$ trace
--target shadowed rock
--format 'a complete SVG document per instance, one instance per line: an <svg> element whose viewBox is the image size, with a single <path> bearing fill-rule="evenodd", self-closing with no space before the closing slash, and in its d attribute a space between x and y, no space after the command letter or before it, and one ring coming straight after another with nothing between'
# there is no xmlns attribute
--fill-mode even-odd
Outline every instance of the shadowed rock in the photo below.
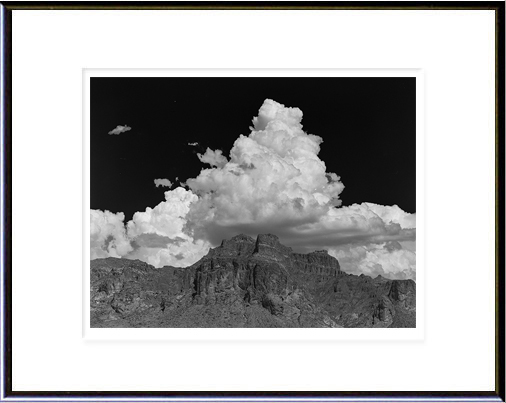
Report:
<svg viewBox="0 0 506 403"><path fill-rule="evenodd" d="M92 260L91 265L91 323L93 327L393 327L415 327L416 287L412 280L389 280L379 276L375 279L363 275L356 276L343 273L337 260L325 251L317 251L307 254L294 253L292 249L281 244L277 236L267 233L254 239L246 235L238 235L221 243L198 262L187 268L164 267L157 269L141 261L111 258Z"/></svg>

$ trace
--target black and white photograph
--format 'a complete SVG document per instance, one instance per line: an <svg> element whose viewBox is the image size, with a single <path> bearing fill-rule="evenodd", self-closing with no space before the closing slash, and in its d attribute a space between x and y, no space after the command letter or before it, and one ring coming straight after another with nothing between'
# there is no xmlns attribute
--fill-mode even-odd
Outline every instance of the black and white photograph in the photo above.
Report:
<svg viewBox="0 0 506 403"><path fill-rule="evenodd" d="M416 328L416 77L91 77L90 88L90 326L98 328L280 328Z"/></svg>

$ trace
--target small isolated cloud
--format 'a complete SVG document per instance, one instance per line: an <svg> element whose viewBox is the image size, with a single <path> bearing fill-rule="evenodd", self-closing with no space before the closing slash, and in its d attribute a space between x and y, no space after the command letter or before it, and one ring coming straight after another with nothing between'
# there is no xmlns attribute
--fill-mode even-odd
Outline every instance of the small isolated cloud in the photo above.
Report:
<svg viewBox="0 0 506 403"><path fill-rule="evenodd" d="M160 179L154 179L154 184L157 186L155 187L163 186L161 187L166 187L170 188L172 186L172 182L170 180L166 179L158 178Z"/></svg>
<svg viewBox="0 0 506 403"><path fill-rule="evenodd" d="M118 135L125 132L132 130L130 129L132 128L127 125L118 125L117 127L107 133L110 135Z"/></svg>
<svg viewBox="0 0 506 403"><path fill-rule="evenodd" d="M189 146L194 146L194 147L199 145L199 143L198 142L194 142L192 143L188 143Z"/></svg>

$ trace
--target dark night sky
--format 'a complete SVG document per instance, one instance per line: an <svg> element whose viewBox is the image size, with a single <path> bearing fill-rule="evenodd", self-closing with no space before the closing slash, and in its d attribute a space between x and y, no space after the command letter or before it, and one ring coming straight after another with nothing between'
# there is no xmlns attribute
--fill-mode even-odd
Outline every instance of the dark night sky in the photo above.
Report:
<svg viewBox="0 0 506 403"><path fill-rule="evenodd" d="M415 78L91 78L91 208L125 213L128 221L135 211L142 211L163 201L165 188L155 188L154 178L167 178L173 182L177 176L181 182L196 176L205 165L195 155L207 148L223 150L225 157L240 134L249 135L251 122L265 98L270 98L287 106L300 108L304 112L303 125L304 131L324 138L319 156L326 164L328 172L335 172L346 186L340 197L344 205L366 202L388 205L398 204L406 212L415 212L416 163L415 102ZM131 127L130 131L117 135L107 134L117 126L126 124ZM189 147L188 142L199 142L199 147Z"/></svg>

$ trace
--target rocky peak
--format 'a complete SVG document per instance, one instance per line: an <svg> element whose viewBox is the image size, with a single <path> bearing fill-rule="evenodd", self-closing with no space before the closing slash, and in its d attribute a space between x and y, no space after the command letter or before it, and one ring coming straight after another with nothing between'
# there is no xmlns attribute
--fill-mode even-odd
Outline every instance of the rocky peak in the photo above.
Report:
<svg viewBox="0 0 506 403"><path fill-rule="evenodd" d="M244 234L240 234L228 240L223 240L220 246L211 250L204 260L209 260L210 264L214 259L223 258L232 258L260 260L267 260L279 264L286 269L293 270L312 275L317 275L318 281L326 281L328 278L338 276L341 272L339 262L325 250L319 250L305 254L298 253L294 253L292 249L282 244L277 236L272 234L259 234L256 239ZM193 267L201 266L199 261ZM209 268L216 267L216 264L211 264Z"/></svg>
<svg viewBox="0 0 506 403"><path fill-rule="evenodd" d="M338 276L341 272L340 266L338 260L334 257L328 254L327 250L321 250L305 254L295 253L293 255L295 262L295 267L301 271L307 273L315 274L319 276L319 281L325 281L329 278Z"/></svg>
<svg viewBox="0 0 506 403"><path fill-rule="evenodd" d="M255 254L267 257L289 258L292 253L292 249L281 244L278 237L272 234L260 234L257 238L254 251Z"/></svg>
<svg viewBox="0 0 506 403"><path fill-rule="evenodd" d="M248 256L252 254L254 250L255 246L255 241L252 237L242 234L240 234L228 240L223 240L220 246L214 249L212 255L217 256L230 256L228 257L237 256Z"/></svg>
<svg viewBox="0 0 506 403"><path fill-rule="evenodd" d="M255 239L252 237L244 234L240 234L233 237L228 241L231 242L240 242L255 243Z"/></svg>
<svg viewBox="0 0 506 403"><path fill-rule="evenodd" d="M414 327L416 322L416 284L411 280L389 280L379 276L375 279L364 275L357 276L341 272L339 262L324 249L305 254L293 252L291 248L282 245L277 236L270 234L259 235L256 239L242 234L223 242L198 262L187 268L166 267L157 269L143 262L124 259L98 259L91 262L91 319L93 326L107 326L108 322L115 326L132 327L152 326L161 327L337 327Z"/></svg>

